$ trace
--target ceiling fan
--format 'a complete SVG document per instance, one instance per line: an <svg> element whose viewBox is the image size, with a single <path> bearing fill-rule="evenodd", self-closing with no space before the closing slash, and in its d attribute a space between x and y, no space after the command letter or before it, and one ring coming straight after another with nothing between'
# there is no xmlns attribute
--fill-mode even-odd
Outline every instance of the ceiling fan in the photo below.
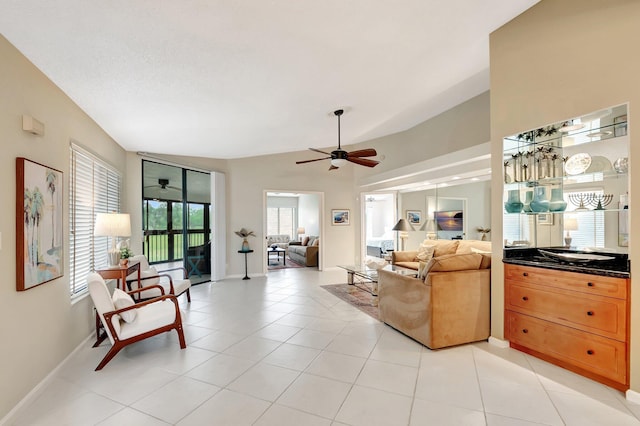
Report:
<svg viewBox="0 0 640 426"><path fill-rule="evenodd" d="M336 150L329 152L322 151L314 148L309 148L310 150L324 154L329 156L310 160L298 161L295 164L300 164L330 159L331 163L329 170L334 170L349 162L369 167L375 167L379 162L375 160L367 159L361 157L367 157L376 156L377 154L375 149L371 148L348 152L342 149L341 150L340 131L340 117L344 112L344 110L340 109L333 112L338 118L338 146Z"/></svg>
<svg viewBox="0 0 640 426"><path fill-rule="evenodd" d="M183 188L169 185L170 181L167 179L159 178L158 180L158 184L154 185L146 186L143 188L158 188L161 190L168 190L168 189L181 191L182 189Z"/></svg>

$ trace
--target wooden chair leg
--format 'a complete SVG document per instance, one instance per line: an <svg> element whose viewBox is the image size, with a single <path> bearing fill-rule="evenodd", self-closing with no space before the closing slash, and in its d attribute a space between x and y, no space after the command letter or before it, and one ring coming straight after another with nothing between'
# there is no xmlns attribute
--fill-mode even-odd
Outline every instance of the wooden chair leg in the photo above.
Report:
<svg viewBox="0 0 640 426"><path fill-rule="evenodd" d="M190 289L187 289L186 292L188 303L192 302L191 301L190 294Z"/></svg>
<svg viewBox="0 0 640 426"><path fill-rule="evenodd" d="M102 369L125 345L121 345L117 343L115 343L99 364L95 370L96 371L98 371Z"/></svg>

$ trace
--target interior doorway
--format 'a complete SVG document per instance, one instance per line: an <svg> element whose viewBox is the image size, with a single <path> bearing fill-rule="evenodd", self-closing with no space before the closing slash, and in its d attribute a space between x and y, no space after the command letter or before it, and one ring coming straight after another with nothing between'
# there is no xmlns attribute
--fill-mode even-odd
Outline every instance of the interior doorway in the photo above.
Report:
<svg viewBox="0 0 640 426"><path fill-rule="evenodd" d="M143 178L143 252L151 264L161 264L158 269L169 267L181 266L185 268L188 276L194 284L211 280L211 178L209 173L197 171L147 160L143 160L142 166Z"/></svg>
<svg viewBox="0 0 640 426"><path fill-rule="evenodd" d="M265 272L283 269L296 268L314 268L321 269L322 255L322 218L323 194L315 192L270 191L265 191L264 206L264 228L265 242L263 250Z"/></svg>
<svg viewBox="0 0 640 426"><path fill-rule="evenodd" d="M362 259L366 259L370 257L384 258L389 256L391 251L395 250L395 235L392 229L397 221L396 212L396 196L395 192L366 193L361 196L363 208L363 245Z"/></svg>

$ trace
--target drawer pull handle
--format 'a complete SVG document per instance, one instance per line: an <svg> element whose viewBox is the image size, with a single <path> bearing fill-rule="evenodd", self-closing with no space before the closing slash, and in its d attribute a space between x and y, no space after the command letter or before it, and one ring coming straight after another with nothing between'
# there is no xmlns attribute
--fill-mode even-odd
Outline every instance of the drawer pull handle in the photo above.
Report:
<svg viewBox="0 0 640 426"><path fill-rule="evenodd" d="M528 275L527 271L526 273L525 271L523 274L524 277L527 277Z"/></svg>
<svg viewBox="0 0 640 426"><path fill-rule="evenodd" d="M589 282L586 284L590 287L593 287L594 285L594 283L590 282Z"/></svg>
<svg viewBox="0 0 640 426"><path fill-rule="evenodd" d="M526 329L524 329L521 331L525 334L528 333L528 329L524 328Z"/></svg>
<svg viewBox="0 0 640 426"><path fill-rule="evenodd" d="M524 301L528 301L529 298L527 296L523 296L522 299Z"/></svg>
<svg viewBox="0 0 640 426"><path fill-rule="evenodd" d="M589 355L593 355L594 353L594 351L592 350L587 350L587 354Z"/></svg>
<svg viewBox="0 0 640 426"><path fill-rule="evenodd" d="M589 316L593 316L594 314L594 312L592 311L588 311L587 314Z"/></svg>

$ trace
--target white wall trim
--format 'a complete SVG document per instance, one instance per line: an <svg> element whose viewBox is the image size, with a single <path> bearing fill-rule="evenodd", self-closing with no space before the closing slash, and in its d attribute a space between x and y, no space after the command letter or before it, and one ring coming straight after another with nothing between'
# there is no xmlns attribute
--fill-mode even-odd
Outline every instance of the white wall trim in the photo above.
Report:
<svg viewBox="0 0 640 426"><path fill-rule="evenodd" d="M4 418L0 419L0 426L11 424L15 419L13 418L19 410L28 405L37 399L45 388L52 381L54 377L67 362L94 337L94 333L91 333L82 341L79 344L73 351L52 370L38 384L32 388L30 392L10 410Z"/></svg>
<svg viewBox="0 0 640 426"><path fill-rule="evenodd" d="M640 393L630 389L628 389L625 394L627 401L640 405Z"/></svg>
<svg viewBox="0 0 640 426"><path fill-rule="evenodd" d="M495 337L491 336L490 336L488 340L488 343L494 346L502 348L508 348L509 346L509 341L507 340L499 339Z"/></svg>

